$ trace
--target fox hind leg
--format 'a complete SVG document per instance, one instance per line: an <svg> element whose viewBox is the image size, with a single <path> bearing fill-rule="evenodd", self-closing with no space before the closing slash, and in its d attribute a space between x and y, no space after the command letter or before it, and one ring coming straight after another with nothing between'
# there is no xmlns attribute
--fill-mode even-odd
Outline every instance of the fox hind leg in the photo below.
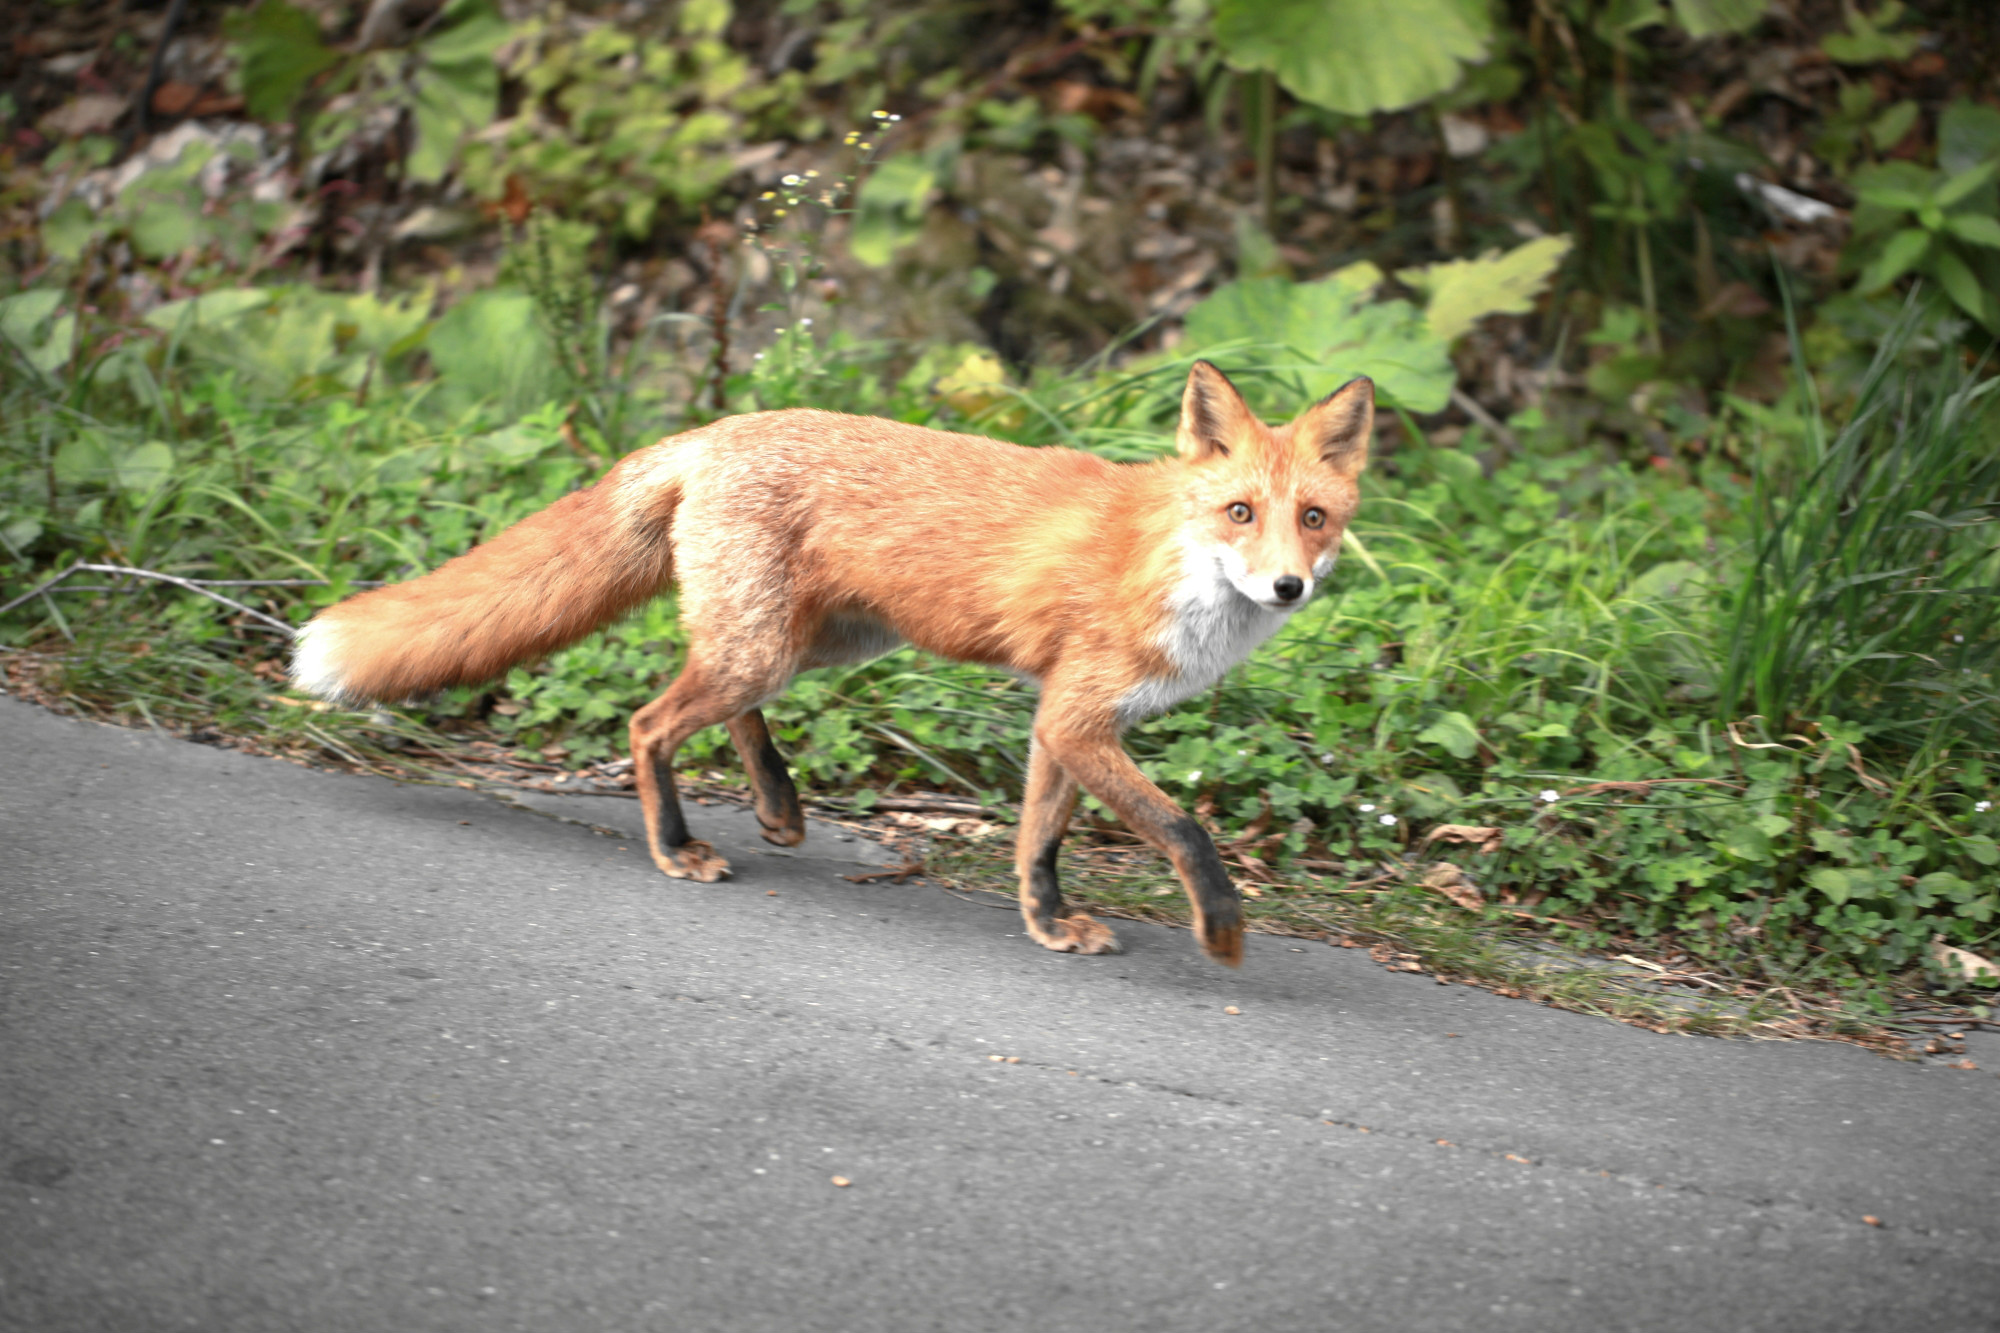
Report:
<svg viewBox="0 0 2000 1333"><path fill-rule="evenodd" d="M672 770L673 755L690 736L704 727L731 721L746 711L746 706L765 694L762 681L740 679L709 667L692 650L682 673L663 694L633 714L629 727L631 751L653 861L668 876L712 883L728 876L729 864L707 843L691 838L678 797Z"/></svg>
<svg viewBox="0 0 2000 1333"><path fill-rule="evenodd" d="M753 793L753 807L765 840L779 846L795 846L804 839L806 830L798 794L782 756L777 751L760 710L752 708L728 720L726 726L745 767Z"/></svg>
<svg viewBox="0 0 2000 1333"><path fill-rule="evenodd" d="M1056 871L1059 849L1078 796L1077 785L1044 747L1031 742L1026 790L1017 837L1017 867L1020 878L1020 905L1029 936L1053 951L1103 955L1120 951L1114 933L1084 913L1066 913Z"/></svg>

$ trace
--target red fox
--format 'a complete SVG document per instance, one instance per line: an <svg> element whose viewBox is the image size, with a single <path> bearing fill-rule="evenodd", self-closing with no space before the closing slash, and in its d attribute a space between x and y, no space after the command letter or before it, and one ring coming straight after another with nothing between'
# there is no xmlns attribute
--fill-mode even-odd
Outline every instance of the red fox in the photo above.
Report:
<svg viewBox="0 0 2000 1333"><path fill-rule="evenodd" d="M1301 608L1331 568L1357 504L1374 416L1373 383L1360 377L1275 429L1260 422L1219 369L1196 361L1184 389L1174 458L1120 465L1077 450L1025 447L883 420L799 408L726 418L631 453L600 479L420 578L356 595L319 613L299 632L292 672L300 687L336 701L397 700L483 680L575 641L676 584L688 649L680 676L629 721L630 748L653 860L666 875L706 882L725 877L728 863L688 832L672 778L675 750L700 728L723 723L744 761L764 838L789 847L806 834L798 794L758 710L803 669L870 659L907 642L944 657L1008 668L1040 686L1017 847L1020 903L1029 936L1052 951L1116 953L1116 936L1089 915L1064 910L1056 857L1081 786L1171 861L1190 898L1200 947L1230 967L1241 963L1241 901L1209 836L1129 758L1120 741L1125 728L1209 687Z"/></svg>

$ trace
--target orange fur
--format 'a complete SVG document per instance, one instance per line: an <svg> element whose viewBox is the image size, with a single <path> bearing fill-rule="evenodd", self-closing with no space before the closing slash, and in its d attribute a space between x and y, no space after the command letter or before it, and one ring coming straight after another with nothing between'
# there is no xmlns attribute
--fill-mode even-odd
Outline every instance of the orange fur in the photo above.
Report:
<svg viewBox="0 0 2000 1333"><path fill-rule="evenodd" d="M1175 457L1142 465L804 409L725 419L626 456L601 480L415 581L358 595L319 614L302 632L294 673L305 687L341 700L397 699L483 679L580 638L675 583L688 657L672 688L632 718L633 755L655 860L670 876L719 879L727 865L688 835L671 782L671 754L698 728L726 722L749 771L767 838L788 843L803 835L796 795L756 710L802 668L870 658L904 640L944 657L1011 668L1042 687L1020 843L1023 907L1031 935L1051 948L1102 953L1116 946L1103 926L1063 911L1053 861L1079 782L1170 857L1189 890L1203 947L1222 962L1240 959L1240 904L1205 833L1135 767L1118 742L1125 725L1206 687L1310 597L1354 511L1372 418L1372 385L1358 380L1277 429L1258 421L1218 370L1198 362L1189 377Z"/></svg>

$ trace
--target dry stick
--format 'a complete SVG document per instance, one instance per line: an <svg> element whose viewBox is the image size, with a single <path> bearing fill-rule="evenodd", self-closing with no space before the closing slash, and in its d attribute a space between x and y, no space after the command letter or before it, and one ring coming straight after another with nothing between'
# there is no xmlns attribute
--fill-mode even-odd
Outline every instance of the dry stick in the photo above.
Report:
<svg viewBox="0 0 2000 1333"><path fill-rule="evenodd" d="M152 98L162 82L166 51L184 15L187 0L172 0L153 54L146 79L132 109L132 119L122 137L121 152L129 150L136 138L150 130L149 118Z"/></svg>
<svg viewBox="0 0 2000 1333"><path fill-rule="evenodd" d="M1483 427L1499 442L1509 450L1516 453L1520 452L1521 446L1518 436L1466 392L1458 387L1452 387L1449 400L1477 424Z"/></svg>
<svg viewBox="0 0 2000 1333"><path fill-rule="evenodd" d="M82 562L75 562L69 567L22 595L0 606L0 616L39 595L47 599L49 612L55 617L58 627L62 629L66 638L74 640L49 594L51 588L82 568Z"/></svg>
<svg viewBox="0 0 2000 1333"><path fill-rule="evenodd" d="M28 592L0 606L0 615L39 595L46 597L55 585L77 572L91 572L152 580L167 583L206 597L262 622L266 626L290 638L297 633L293 626L211 590L204 582L140 568L78 561L60 573ZM257 586L247 581L231 581L224 586ZM297 581L284 581L284 586L293 586Z"/></svg>

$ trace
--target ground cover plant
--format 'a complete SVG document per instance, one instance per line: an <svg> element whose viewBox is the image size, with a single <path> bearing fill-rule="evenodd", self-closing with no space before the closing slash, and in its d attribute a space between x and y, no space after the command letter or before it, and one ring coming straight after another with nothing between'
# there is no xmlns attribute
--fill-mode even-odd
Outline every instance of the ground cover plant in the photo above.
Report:
<svg viewBox="0 0 2000 1333"><path fill-rule="evenodd" d="M282 626L359 586L425 569L589 480L624 451L723 412L808 404L1140 459L1166 446L1189 360L1209 355L1271 414L1367 372L1390 409L1352 542L1328 592L1216 691L1135 729L1129 748L1158 782L1208 820L1266 922L1395 942L1450 970L1525 985L1514 934L1659 961L1756 1015L1759 994L1831 995L1860 1015L1922 990L1984 1005L2000 905L2000 818L1992 809L2000 432L1989 364L2000 112L1971 94L1983 47L1911 9L1806 14L1782 36L1753 7L1536 5L1531 21L1451 0L1453 42L1366 78L1256 5L1067 4L1040 18L1001 5L980 21L1005 56L980 64L932 5L674 6L658 22L539 6L520 24L463 0L399 37L269 1L209 35L212 71L181 70L191 95L247 98L248 121L188 121L129 155L69 100L11 141L9 285L0 300L0 640L15 689L137 721L339 764L460 777L489 759L617 777L625 717L671 675L678 644L671 598L487 689L408 708L329 710L286 691ZM938 830L932 863L971 884L1004 884L1004 812L1017 796L1034 695L1008 676L904 654L804 677L766 713L803 786L832 809L965 808L980 836ZM1088 803L1085 890L1118 911L1171 915L1162 879ZM728 785L736 760L718 731L682 752L697 779Z"/></svg>

